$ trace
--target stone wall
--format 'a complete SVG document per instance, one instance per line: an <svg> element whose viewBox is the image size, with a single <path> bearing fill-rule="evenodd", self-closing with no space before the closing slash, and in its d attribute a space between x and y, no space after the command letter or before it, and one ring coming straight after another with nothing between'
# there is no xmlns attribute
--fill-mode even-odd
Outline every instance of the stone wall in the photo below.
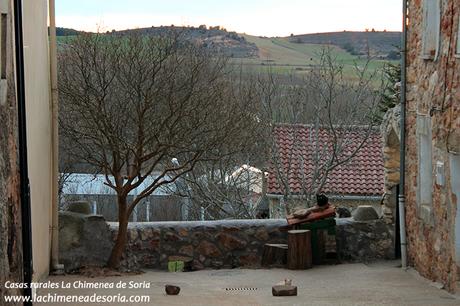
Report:
<svg viewBox="0 0 460 306"><path fill-rule="evenodd" d="M60 263L64 264L65 271L70 272L84 266L104 266L109 258L111 250L113 246L111 234L109 227L102 216L98 215L89 215L67 211L59 212L59 255Z"/></svg>
<svg viewBox="0 0 460 306"><path fill-rule="evenodd" d="M451 174L459 170L452 168L451 158L460 153L460 58L455 56L459 26L460 6L457 0L441 0L441 27L439 56L437 60L423 59L421 55L423 24L423 0L409 1L409 18L410 22L408 32L407 75L406 148L406 220L409 264L414 266L423 276L442 283L451 291L455 290L458 270L455 260L455 218L459 204L458 199L454 193ZM429 119L430 124L427 128L431 131L432 177L432 202L423 206L418 199L420 195L418 153L418 136L424 128L421 123L417 124L417 117ZM437 162L441 162L440 176L444 177L444 182L436 181L435 175Z"/></svg>
<svg viewBox="0 0 460 306"><path fill-rule="evenodd" d="M344 218L342 219L337 219L336 235L337 247L339 254L341 260L348 261L365 262L380 259L395 259L394 236L393 226L389 225L382 219L366 221L356 221L351 218Z"/></svg>
<svg viewBox="0 0 460 306"><path fill-rule="evenodd" d="M5 281L22 282L22 248L20 220L19 172L18 163L17 105L15 97L15 83L13 71L12 24L12 17L10 5L12 1L6 1L1 7L1 13L7 13L7 24L8 28L6 29L8 42L7 47L7 64L6 68L7 76L7 80L0 80L0 304L2 304L4 295L20 295L19 289L5 289L3 285ZM11 303L12 306L17 303Z"/></svg>
<svg viewBox="0 0 460 306"><path fill-rule="evenodd" d="M215 221L161 222L129 223L128 245L123 257L122 267L129 269L147 268L160 269L167 269L168 260L193 260L193 269L249 267L254 268L260 267L262 252L265 243L286 243L286 232L280 232L279 228L286 225L286 220L270 219L263 219L259 220L229 220ZM117 223L110 223L113 239L116 239Z"/></svg>
<svg viewBox="0 0 460 306"><path fill-rule="evenodd" d="M192 222L165 222L131 223L129 227L128 244L127 249L123 256L123 268L128 269L150 268L155 269L167 269L168 260L193 260L193 269L214 268L212 269L245 267L250 268L260 268L263 247L265 243L287 243L287 233L278 229L286 224L285 219L262 219L260 220L232 220ZM359 222L350 217L346 219L337 219L337 242L340 258L345 261L352 261L365 262L380 259L394 259L394 245L392 227L385 223L382 219ZM117 223L110 223L113 240L116 236Z"/></svg>

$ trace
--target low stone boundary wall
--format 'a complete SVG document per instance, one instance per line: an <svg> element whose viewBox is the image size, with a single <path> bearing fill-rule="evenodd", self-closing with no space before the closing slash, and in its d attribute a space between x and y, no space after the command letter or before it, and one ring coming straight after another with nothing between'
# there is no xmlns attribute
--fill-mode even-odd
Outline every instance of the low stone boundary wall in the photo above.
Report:
<svg viewBox="0 0 460 306"><path fill-rule="evenodd" d="M365 262L380 259L395 259L394 234L393 226L388 224L382 219L366 221L356 221L352 218L343 218L341 219L336 219L337 223L336 228L336 237L337 247L341 260Z"/></svg>
<svg viewBox="0 0 460 306"><path fill-rule="evenodd" d="M129 224L127 246L122 258L122 269L135 270L144 268L167 270L168 260L183 260L192 262L192 268L197 270L208 268L216 269L245 267L250 268L260 268L264 243L287 243L287 232L281 232L279 228L286 225L286 219L260 219L253 220L190 221L186 222L142 222ZM109 255L118 230L118 223L112 222L106 223L101 216L65 212L60 214L60 255L68 271L78 268L83 265L104 265ZM356 221L352 218L337 219L336 236L337 247L341 261L365 262L380 259L394 259L394 237L393 228L381 219L362 222Z"/></svg>
<svg viewBox="0 0 460 306"><path fill-rule="evenodd" d="M171 222L130 223L128 234L128 245L123 257L122 266L127 269L151 268L156 269L167 269L168 260L192 260L194 269L214 268L212 269L244 267L260 268L264 243L287 243L287 232L279 232L279 228L287 224L284 219L266 219L262 220L238 220ZM337 219L336 236L337 248L341 261L365 262L380 259L394 259L394 235L391 227L381 219L362 222L356 221L352 218ZM112 231L112 238L116 239L117 223L109 223Z"/></svg>
<svg viewBox="0 0 460 306"><path fill-rule="evenodd" d="M128 243L127 248L123 256L122 265L125 269L151 268L156 269L167 269L168 260L193 260L193 269L214 268L212 269L244 267L258 268L260 266L264 243L286 243L286 233L278 231L280 227L287 224L285 219L262 219L260 220L234 220L174 222L154 222L130 223L128 233ZM112 231L112 238L116 239L117 223L109 223Z"/></svg>

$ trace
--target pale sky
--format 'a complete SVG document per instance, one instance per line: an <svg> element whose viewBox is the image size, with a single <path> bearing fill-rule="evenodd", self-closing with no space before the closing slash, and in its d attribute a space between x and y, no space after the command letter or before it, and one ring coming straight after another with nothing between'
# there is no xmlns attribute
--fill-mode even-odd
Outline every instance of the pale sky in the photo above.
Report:
<svg viewBox="0 0 460 306"><path fill-rule="evenodd" d="M80 30L95 31L99 28L102 31L165 25L187 25L198 26L202 24L224 26L227 30L255 35L274 36L287 36L292 33L297 34L338 31L363 31L367 28L376 30L401 31L402 16L401 12L402 0L225 0L84 0L56 0L56 26L74 28Z"/></svg>

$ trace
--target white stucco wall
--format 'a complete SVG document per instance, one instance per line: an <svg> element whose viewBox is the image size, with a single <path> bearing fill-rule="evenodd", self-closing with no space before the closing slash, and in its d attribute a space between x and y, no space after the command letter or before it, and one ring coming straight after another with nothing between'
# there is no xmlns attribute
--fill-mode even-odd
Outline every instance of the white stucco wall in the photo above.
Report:
<svg viewBox="0 0 460 306"><path fill-rule="evenodd" d="M23 0L23 21L24 43L26 99L27 131L29 174L31 193L32 233L34 272L34 280L41 279L49 273L50 254L51 194L51 164L52 160L51 149L51 116L48 44L47 24L48 16L48 5L47 0Z"/></svg>

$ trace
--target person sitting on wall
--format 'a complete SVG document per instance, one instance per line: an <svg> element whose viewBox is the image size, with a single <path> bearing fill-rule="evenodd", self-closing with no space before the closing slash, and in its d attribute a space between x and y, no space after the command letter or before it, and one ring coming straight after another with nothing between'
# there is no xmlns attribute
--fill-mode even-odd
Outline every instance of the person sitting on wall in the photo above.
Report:
<svg viewBox="0 0 460 306"><path fill-rule="evenodd" d="M293 217L299 219L308 217L311 213L316 212L321 212L329 208L329 203L328 198L326 195L322 194L317 194L316 196L316 200L317 204L314 206L310 208L306 209L301 209L297 210L293 213Z"/></svg>

